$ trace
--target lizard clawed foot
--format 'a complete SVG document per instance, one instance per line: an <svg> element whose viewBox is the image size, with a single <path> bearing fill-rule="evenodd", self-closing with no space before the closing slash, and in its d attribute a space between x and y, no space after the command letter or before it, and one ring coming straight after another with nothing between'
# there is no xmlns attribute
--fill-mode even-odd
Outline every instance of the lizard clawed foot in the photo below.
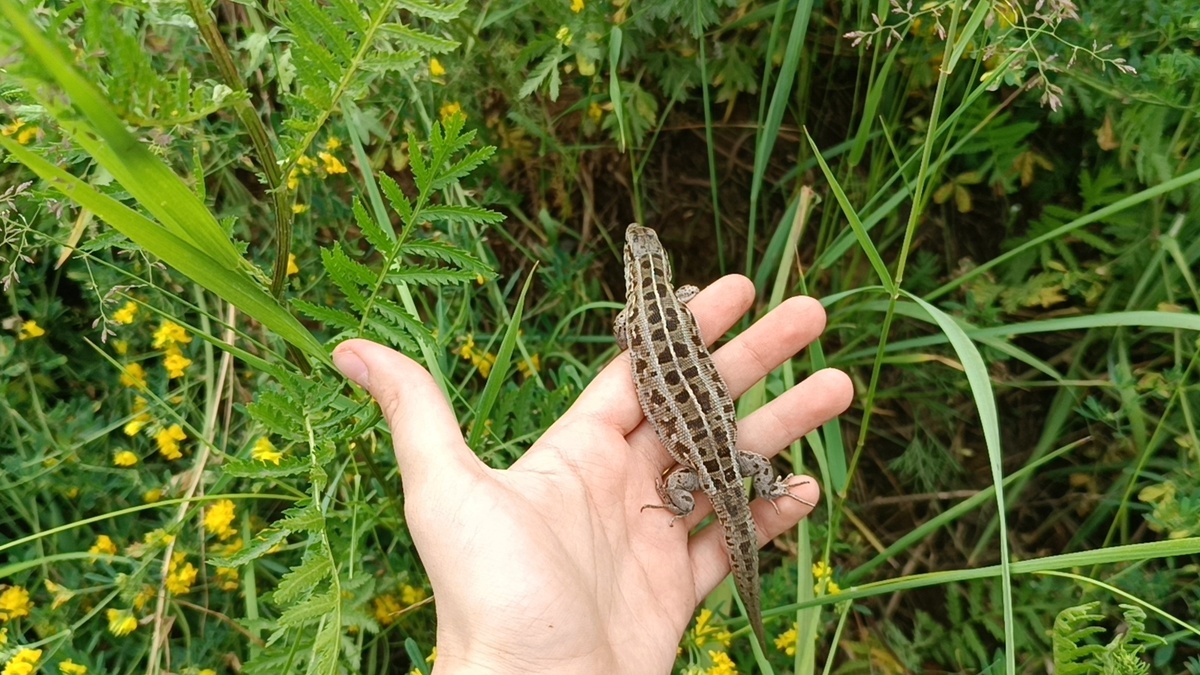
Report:
<svg viewBox="0 0 1200 675"><path fill-rule="evenodd" d="M810 482L808 479L801 479L797 482L788 482L796 476L789 474L787 476L779 478L773 486L772 493L768 498L777 515L780 512L775 500L781 497L787 497L799 502L811 508L815 508L816 504L795 495L790 492L791 488L806 484Z"/></svg>
<svg viewBox="0 0 1200 675"><path fill-rule="evenodd" d="M653 509L663 509L674 512L673 507L666 504L646 504L641 507L640 511L643 511L648 508ZM673 527L675 522L683 518L685 514L680 514L676 513L669 523L669 527Z"/></svg>

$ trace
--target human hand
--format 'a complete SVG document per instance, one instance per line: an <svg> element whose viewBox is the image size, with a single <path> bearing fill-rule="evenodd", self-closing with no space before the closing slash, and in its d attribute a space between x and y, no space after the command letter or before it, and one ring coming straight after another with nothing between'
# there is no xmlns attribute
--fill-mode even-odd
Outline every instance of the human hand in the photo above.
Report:
<svg viewBox="0 0 1200 675"><path fill-rule="evenodd" d="M674 464L647 423L638 402L626 352L604 368L573 405L509 470L491 470L465 444L455 415L428 372L406 356L364 340L349 340L336 347L332 358L345 375L367 389L378 402L392 430L410 531L433 588L438 623L436 672L666 673L674 662L678 644L699 602L730 572L718 524L689 534L712 510L706 498L698 494L696 510L672 528L668 516L641 507L659 502L654 480ZM791 298L714 353L714 359L735 398L821 334L825 324L825 310L812 298ZM828 369L816 373L739 422L739 449L770 456L849 407L853 387L844 372ZM708 343L726 332L753 303L753 286L745 277L727 275L688 302ZM774 506L759 499L752 504L760 546L792 526L812 508L796 500L781 499ZM797 498L816 504L820 489L811 481L792 489Z"/></svg>

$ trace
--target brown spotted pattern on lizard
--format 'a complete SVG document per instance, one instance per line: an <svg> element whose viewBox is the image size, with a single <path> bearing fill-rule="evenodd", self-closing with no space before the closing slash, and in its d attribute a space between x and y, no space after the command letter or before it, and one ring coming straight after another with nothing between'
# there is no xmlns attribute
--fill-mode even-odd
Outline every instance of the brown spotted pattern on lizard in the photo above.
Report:
<svg viewBox="0 0 1200 675"><path fill-rule="evenodd" d="M685 303L699 292L694 286L672 287L670 264L654 230L632 223L627 229L624 255L627 301L613 328L619 346L630 351L632 374L641 408L668 453L680 465L656 484L662 502L644 508L663 508L675 515L671 523L693 512L695 502L692 492L701 491L709 497L721 527L737 589L745 606L750 624L761 646L766 650L759 589L757 532L743 488L743 477L752 477L756 496L773 501L784 496L803 501L789 492L789 476L777 480L769 461L761 455L737 451L737 413L728 388L715 366L692 313Z"/></svg>

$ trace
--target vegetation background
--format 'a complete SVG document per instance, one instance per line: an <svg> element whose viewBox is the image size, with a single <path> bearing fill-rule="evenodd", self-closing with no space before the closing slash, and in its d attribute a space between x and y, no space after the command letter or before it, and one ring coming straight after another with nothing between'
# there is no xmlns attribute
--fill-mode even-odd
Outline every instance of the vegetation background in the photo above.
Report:
<svg viewBox="0 0 1200 675"><path fill-rule="evenodd" d="M420 357L453 401L473 447L491 466L508 466L616 352L608 328L623 299L619 233L633 219L656 228L675 257L679 280L702 284L733 271L755 279L760 314L784 297L803 292L823 299L831 318L824 338L739 401L743 415L819 366L839 366L856 378L857 405L779 460L819 477L827 496L813 516L764 551L764 592L774 650L757 654L727 585L706 600L680 648L677 672L1200 673L1196 552L1200 551L1200 454L1197 383L1200 235L1200 23L1193 0L1137 0L1080 7L1067 0L935 0L925 3L722 0L464 0L77 2L0 0L0 208L4 330L0 342L0 663L8 673L428 672L435 652L430 592L407 534L387 432L369 401L330 370L327 349L345 336L368 336Z"/></svg>

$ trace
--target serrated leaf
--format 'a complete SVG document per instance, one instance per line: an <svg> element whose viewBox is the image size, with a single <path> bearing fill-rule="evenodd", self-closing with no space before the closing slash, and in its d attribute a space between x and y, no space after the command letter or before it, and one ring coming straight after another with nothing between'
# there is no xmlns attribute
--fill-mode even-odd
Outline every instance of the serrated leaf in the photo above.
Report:
<svg viewBox="0 0 1200 675"><path fill-rule="evenodd" d="M319 593L315 593L310 597L286 609L280 616L278 622L281 626L293 628L302 626L310 622L321 618L338 608L338 601L333 588Z"/></svg>
<svg viewBox="0 0 1200 675"><path fill-rule="evenodd" d="M356 223L366 239L377 250L385 251L391 248L395 239L394 233L384 229L368 212L360 199L355 199L352 204L352 209Z"/></svg>
<svg viewBox="0 0 1200 675"><path fill-rule="evenodd" d="M361 305L362 297L358 287L369 287L374 284L376 276L368 267L351 259L339 245L336 244L331 248L321 250L322 262L331 279L348 299L357 307Z"/></svg>
<svg viewBox="0 0 1200 675"><path fill-rule="evenodd" d="M382 175L379 182L392 207L401 218L404 223L411 223L413 215L413 208L410 201L403 193L396 182L390 176ZM413 144L410 136L410 152L415 152L419 154L419 149Z"/></svg>
<svg viewBox="0 0 1200 675"><path fill-rule="evenodd" d="M306 552L305 558L299 566L294 567L282 577L279 584L273 593L273 601L280 605L286 605L310 591L331 574L332 570L331 563L326 556L316 553L319 548L313 548Z"/></svg>
<svg viewBox="0 0 1200 675"><path fill-rule="evenodd" d="M380 32L397 40L402 44L433 53L445 53L455 49L461 44L454 40L435 36L402 24L386 24L380 27Z"/></svg>
<svg viewBox="0 0 1200 675"><path fill-rule="evenodd" d="M438 205L426 207L420 214L429 221L442 221L463 224L489 224L503 221L505 216L495 211L479 207L464 205Z"/></svg>
<svg viewBox="0 0 1200 675"><path fill-rule="evenodd" d="M467 156L443 170L433 183L433 189L439 190L473 171L493 155L495 150L494 146L486 146L468 154Z"/></svg>
<svg viewBox="0 0 1200 675"><path fill-rule="evenodd" d="M394 3L400 8L404 9L416 15L442 22L450 21L458 17L467 6L467 0L458 0L444 5L424 0L398 0Z"/></svg>
<svg viewBox="0 0 1200 675"><path fill-rule="evenodd" d="M308 463L300 458L289 457L281 460L279 464L267 463L256 460L246 460L238 459L229 461L222 465L222 472L226 475L235 477L256 478L276 478L300 474L308 470Z"/></svg>
<svg viewBox="0 0 1200 675"><path fill-rule="evenodd" d="M272 526L293 531L318 531L323 530L326 522L324 514L314 506L311 505L302 509L289 509L288 515L272 524Z"/></svg>
<svg viewBox="0 0 1200 675"><path fill-rule="evenodd" d="M557 68L562 56L562 49L559 47L544 57L532 71L529 77L519 90L518 97L524 99L540 88L547 79L553 74L557 75ZM555 100L557 95L552 95L551 99Z"/></svg>
<svg viewBox="0 0 1200 675"><path fill-rule="evenodd" d="M466 251L446 242L424 239L426 240L416 239L405 242L401 250L401 254L437 259L485 276L493 274L492 268Z"/></svg>
<svg viewBox="0 0 1200 675"><path fill-rule="evenodd" d="M423 57L423 53L415 50L406 50L387 54L379 54L363 59L358 66L363 70L375 73L385 73L404 72L412 69L416 64L420 63Z"/></svg>
<svg viewBox="0 0 1200 675"><path fill-rule="evenodd" d="M297 310L315 320L319 321L328 327L334 327L349 331L357 330L360 324L354 316L341 310L317 305L298 299L292 301Z"/></svg>
<svg viewBox="0 0 1200 675"><path fill-rule="evenodd" d="M392 284L406 283L431 286L461 283L475 281L477 274L462 270L439 268L404 266L389 272L386 277L387 281Z"/></svg>
<svg viewBox="0 0 1200 675"><path fill-rule="evenodd" d="M281 544L291 533L286 530L269 529L259 533L250 544L230 557L217 557L209 558L209 564L219 567L241 567L266 554L275 547Z"/></svg>
<svg viewBox="0 0 1200 675"><path fill-rule="evenodd" d="M429 344L434 344L435 340L429 328L415 318L405 309L392 301L381 298L376 298L376 305L380 313L385 319L389 319L392 325L402 329L413 338Z"/></svg>

